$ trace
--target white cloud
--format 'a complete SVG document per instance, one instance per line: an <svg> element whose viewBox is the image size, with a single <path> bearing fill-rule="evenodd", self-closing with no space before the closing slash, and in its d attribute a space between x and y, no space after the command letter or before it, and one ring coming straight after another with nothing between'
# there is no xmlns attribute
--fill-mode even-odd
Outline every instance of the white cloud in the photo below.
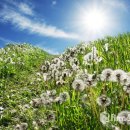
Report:
<svg viewBox="0 0 130 130"><path fill-rule="evenodd" d="M6 43L8 43L13 42L14 44L14 42L8 39L1 37L0 36L0 41L2 41Z"/></svg>
<svg viewBox="0 0 130 130"><path fill-rule="evenodd" d="M25 3L20 3L20 5L18 6L21 12L23 12L25 14L29 15L33 15L33 11L31 7L30 7Z"/></svg>
<svg viewBox="0 0 130 130"><path fill-rule="evenodd" d="M42 47L42 49L50 54L57 55L59 55L59 52L53 49L47 48Z"/></svg>
<svg viewBox="0 0 130 130"><path fill-rule="evenodd" d="M49 54L58 55L59 55L59 52L54 49L45 47L41 44L36 44L35 46L40 48L49 53Z"/></svg>
<svg viewBox="0 0 130 130"><path fill-rule="evenodd" d="M4 8L0 13L0 20L1 22L5 21L3 22L8 22L17 27L21 30L26 30L31 33L34 34L38 34L42 36L44 36L56 38L62 38L73 39L77 39L79 38L78 35L74 34L75 33L70 33L66 32L61 29L58 29L57 27L50 25L45 24L47 23L36 21L27 17L28 16L25 16L11 8Z"/></svg>

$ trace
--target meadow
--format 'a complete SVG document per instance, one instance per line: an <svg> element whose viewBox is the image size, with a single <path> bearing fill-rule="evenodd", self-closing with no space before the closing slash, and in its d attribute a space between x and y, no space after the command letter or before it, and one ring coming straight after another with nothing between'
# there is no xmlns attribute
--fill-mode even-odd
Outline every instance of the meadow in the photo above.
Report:
<svg viewBox="0 0 130 130"><path fill-rule="evenodd" d="M103 39L98 39L95 41L87 43L81 43L72 48L66 49L64 53L60 55L54 56L47 53L41 49L27 44L9 44L4 48L0 48L0 130L130 130L130 104L129 106L130 98L130 33L126 33L115 37L108 36Z"/></svg>

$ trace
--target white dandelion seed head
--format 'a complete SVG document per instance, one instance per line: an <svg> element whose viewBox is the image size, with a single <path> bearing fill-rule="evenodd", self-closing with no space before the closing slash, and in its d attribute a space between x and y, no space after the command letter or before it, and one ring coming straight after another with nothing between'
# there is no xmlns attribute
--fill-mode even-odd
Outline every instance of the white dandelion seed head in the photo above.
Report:
<svg viewBox="0 0 130 130"><path fill-rule="evenodd" d="M60 93L59 98L60 96L60 99L64 102L70 98L69 94L67 93L69 92L62 92L64 93Z"/></svg>
<svg viewBox="0 0 130 130"><path fill-rule="evenodd" d="M130 94L130 83L127 84L123 86L123 89L126 93Z"/></svg>
<svg viewBox="0 0 130 130"><path fill-rule="evenodd" d="M126 125L130 125L130 111L125 110L127 111L122 111L119 113L118 113L117 117L117 121L121 124Z"/></svg>
<svg viewBox="0 0 130 130"><path fill-rule="evenodd" d="M105 69L104 69L101 74L100 77L101 80L104 81L108 81L106 80L111 81L113 72L113 70L109 68Z"/></svg>
<svg viewBox="0 0 130 130"><path fill-rule="evenodd" d="M107 42L104 46L105 51L108 52L108 50L109 44Z"/></svg>
<svg viewBox="0 0 130 130"><path fill-rule="evenodd" d="M84 94L81 99L82 102L85 103L88 101L88 95L86 94Z"/></svg>
<svg viewBox="0 0 130 130"><path fill-rule="evenodd" d="M120 128L114 125L112 125L112 130L122 130Z"/></svg>
<svg viewBox="0 0 130 130"><path fill-rule="evenodd" d="M84 81L86 85L86 87L95 87L97 85L97 81L95 77L94 76L96 75L92 74L88 74L88 78Z"/></svg>
<svg viewBox="0 0 130 130"><path fill-rule="evenodd" d="M124 71L120 69L116 69L118 70L114 70L112 76L113 81L122 83L124 80L125 79L127 79L127 73Z"/></svg>
<svg viewBox="0 0 130 130"><path fill-rule="evenodd" d="M71 66L73 71L78 71L79 70L79 66L78 66L75 64L74 64Z"/></svg>
<svg viewBox="0 0 130 130"><path fill-rule="evenodd" d="M80 79L75 79L72 84L73 89L78 90L76 91L81 91L81 92L85 89L85 85L83 81Z"/></svg>
<svg viewBox="0 0 130 130"><path fill-rule="evenodd" d="M54 58L52 61L52 63L56 64L61 61L60 60L59 58Z"/></svg>
<svg viewBox="0 0 130 130"><path fill-rule="evenodd" d="M111 99L105 95L101 95L101 96L97 98L97 103L99 106L106 107L110 105L111 103Z"/></svg>
<svg viewBox="0 0 130 130"><path fill-rule="evenodd" d="M100 121L105 127L109 122L109 114L105 111L101 113L100 114Z"/></svg>

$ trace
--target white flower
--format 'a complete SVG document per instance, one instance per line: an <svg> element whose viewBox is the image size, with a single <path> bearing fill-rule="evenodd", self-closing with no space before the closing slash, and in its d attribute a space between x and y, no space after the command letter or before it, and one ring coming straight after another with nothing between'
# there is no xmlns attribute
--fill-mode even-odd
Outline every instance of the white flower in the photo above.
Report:
<svg viewBox="0 0 130 130"><path fill-rule="evenodd" d="M123 89L126 93L130 94L130 83L127 84L123 86Z"/></svg>
<svg viewBox="0 0 130 130"><path fill-rule="evenodd" d="M83 103L87 103L86 102L88 99L88 95L86 94L84 94L81 99Z"/></svg>
<svg viewBox="0 0 130 130"><path fill-rule="evenodd" d="M107 42L104 46L105 51L107 52L108 50L108 44Z"/></svg>
<svg viewBox="0 0 130 130"><path fill-rule="evenodd" d="M121 83L125 82L123 81L126 80L128 76L126 72L120 69L116 69L118 70L114 70L112 77L113 81Z"/></svg>
<svg viewBox="0 0 130 130"><path fill-rule="evenodd" d="M26 123L20 123L22 124L18 124L15 126L15 130L27 130L28 124Z"/></svg>
<svg viewBox="0 0 130 130"><path fill-rule="evenodd" d="M101 74L100 77L102 81L108 81L106 80L110 81L113 73L113 70L108 68L106 69L104 69Z"/></svg>
<svg viewBox="0 0 130 130"><path fill-rule="evenodd" d="M111 99L105 95L101 95L101 96L97 98L97 104L100 106L106 107L110 105L111 101Z"/></svg>
<svg viewBox="0 0 130 130"><path fill-rule="evenodd" d="M0 107L0 114L2 114L4 109L3 107Z"/></svg>
<svg viewBox="0 0 130 130"><path fill-rule="evenodd" d="M122 130L120 128L114 125L112 125L112 130Z"/></svg>
<svg viewBox="0 0 130 130"><path fill-rule="evenodd" d="M73 89L74 89L78 91L83 91L85 89L85 85L83 81L80 79L75 79L72 84Z"/></svg>
<svg viewBox="0 0 130 130"><path fill-rule="evenodd" d="M109 122L109 114L105 111L101 113L100 114L100 121L105 127Z"/></svg>
<svg viewBox="0 0 130 130"><path fill-rule="evenodd" d="M128 110L124 111L121 111L119 114L118 112L117 119L120 124L126 125L130 125L130 111L126 111Z"/></svg>
<svg viewBox="0 0 130 130"><path fill-rule="evenodd" d="M73 71L78 71L79 70L79 66L78 66L75 64L73 64L72 67Z"/></svg>
<svg viewBox="0 0 130 130"><path fill-rule="evenodd" d="M63 102L64 102L69 99L70 96L69 96L68 92L63 92L62 94L61 92L59 96L62 101Z"/></svg>
<svg viewBox="0 0 130 130"><path fill-rule="evenodd" d="M0 111L3 111L5 109L2 107L0 107Z"/></svg>
<svg viewBox="0 0 130 130"><path fill-rule="evenodd" d="M88 79L85 79L87 80L83 82L86 84L86 87L95 87L97 84L96 75L92 74L88 74Z"/></svg>

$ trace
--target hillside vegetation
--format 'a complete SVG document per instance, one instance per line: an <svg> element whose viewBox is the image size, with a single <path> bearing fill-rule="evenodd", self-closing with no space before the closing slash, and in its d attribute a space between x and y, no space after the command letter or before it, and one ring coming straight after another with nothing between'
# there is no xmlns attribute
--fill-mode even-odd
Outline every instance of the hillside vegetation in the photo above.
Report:
<svg viewBox="0 0 130 130"><path fill-rule="evenodd" d="M107 37L103 39L99 39L93 42L87 43L81 43L72 48L68 48L64 53L56 57L51 56L45 52L39 49L26 44L20 45L9 45L3 49L0 50L0 88L0 112L1 116L0 125L0 129L5 130L5 129L10 130L16 129L17 130L84 130L129 130L130 120L130 45L130 34L128 33L114 37Z"/></svg>

